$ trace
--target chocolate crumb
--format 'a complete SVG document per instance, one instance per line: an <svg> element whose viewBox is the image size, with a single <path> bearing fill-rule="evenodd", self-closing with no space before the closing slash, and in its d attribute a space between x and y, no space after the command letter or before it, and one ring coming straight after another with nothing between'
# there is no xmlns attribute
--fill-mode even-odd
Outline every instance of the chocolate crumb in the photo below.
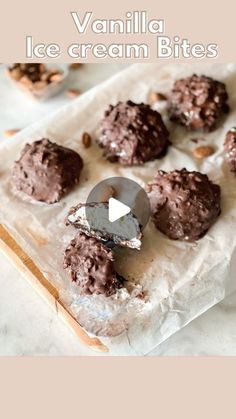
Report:
<svg viewBox="0 0 236 419"><path fill-rule="evenodd" d="M146 301L147 300L147 296L145 292L143 291L141 291L137 296L137 298L142 299L140 300Z"/></svg>
<svg viewBox="0 0 236 419"><path fill-rule="evenodd" d="M192 138L189 140L195 143L198 143L202 141L206 141L207 140L203 137L198 137L196 138Z"/></svg>

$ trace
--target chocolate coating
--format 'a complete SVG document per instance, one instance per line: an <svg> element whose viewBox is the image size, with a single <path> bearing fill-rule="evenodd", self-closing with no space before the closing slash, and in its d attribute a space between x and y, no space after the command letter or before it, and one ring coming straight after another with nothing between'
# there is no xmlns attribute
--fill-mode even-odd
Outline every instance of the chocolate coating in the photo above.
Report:
<svg viewBox="0 0 236 419"><path fill-rule="evenodd" d="M204 236L221 212L220 205L220 187L212 183L207 176L195 171L189 172L185 169L180 170L167 173L163 171L158 171L154 178L154 180L147 185L147 191L150 201L153 220L156 227L158 229L172 239L177 239L190 241L194 241Z"/></svg>
<svg viewBox="0 0 236 419"><path fill-rule="evenodd" d="M104 149L104 155L108 160L113 162L117 161L123 165L141 165L147 161L162 157L165 153L169 144L169 133L163 122L160 114L152 109L149 105L143 104L136 104L131 101L120 102L115 106L110 105L108 110L105 112L105 116L101 123L102 132L101 136L98 140L98 144Z"/></svg>
<svg viewBox="0 0 236 419"><path fill-rule="evenodd" d="M63 147L44 138L31 144L26 144L23 149L19 160L15 162L13 170L13 181L17 189L22 191L36 200L51 204L60 200L74 185L78 183L83 164L82 160L78 153L70 149Z"/></svg>
<svg viewBox="0 0 236 419"><path fill-rule="evenodd" d="M224 144L224 148L226 155L228 161L231 169L231 171L236 172L236 127L233 128L227 132Z"/></svg>
<svg viewBox="0 0 236 419"><path fill-rule="evenodd" d="M83 233L78 233L74 239L71 242L65 251L63 268L69 271L72 281L77 283L80 287L83 294L102 294L108 297L114 294L122 285L121 277L116 272L114 266L114 259L112 251L109 249L95 238L89 237Z"/></svg>
<svg viewBox="0 0 236 419"><path fill-rule="evenodd" d="M169 97L168 106L170 118L173 121L180 124L193 131L198 130L202 130L207 132L215 129L219 120L223 113L227 113L229 111L229 107L227 103L228 97L225 84L205 76L198 76L194 74L193 76L182 79L176 81Z"/></svg>

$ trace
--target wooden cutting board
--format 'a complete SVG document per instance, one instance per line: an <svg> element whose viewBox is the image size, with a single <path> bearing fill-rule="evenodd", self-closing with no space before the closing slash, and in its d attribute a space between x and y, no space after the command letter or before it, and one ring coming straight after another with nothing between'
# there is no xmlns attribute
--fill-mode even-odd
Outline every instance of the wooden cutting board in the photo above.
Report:
<svg viewBox="0 0 236 419"><path fill-rule="evenodd" d="M44 299L49 304L52 309L69 327L75 334L79 337L80 341L92 349L104 352L108 352L108 348L96 337L90 337L84 330L68 310L60 299L59 292L47 279L33 261L10 234L6 227L0 224L0 249L24 277Z"/></svg>

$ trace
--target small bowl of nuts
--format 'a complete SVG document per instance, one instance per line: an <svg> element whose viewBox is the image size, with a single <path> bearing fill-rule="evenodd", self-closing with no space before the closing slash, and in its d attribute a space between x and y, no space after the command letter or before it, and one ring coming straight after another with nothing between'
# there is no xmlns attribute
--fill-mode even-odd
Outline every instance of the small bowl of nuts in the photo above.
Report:
<svg viewBox="0 0 236 419"><path fill-rule="evenodd" d="M65 81L68 75L68 71L65 65L52 65L40 63L15 63L10 65L7 69L7 73L11 80L22 90L28 94L32 97L38 99L47 99L57 94L63 87Z"/></svg>

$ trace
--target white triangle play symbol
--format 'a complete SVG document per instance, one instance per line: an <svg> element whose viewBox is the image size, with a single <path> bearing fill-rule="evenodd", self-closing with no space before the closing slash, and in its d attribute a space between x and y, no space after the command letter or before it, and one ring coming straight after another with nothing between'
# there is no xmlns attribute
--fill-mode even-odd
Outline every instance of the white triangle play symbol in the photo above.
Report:
<svg viewBox="0 0 236 419"><path fill-rule="evenodd" d="M128 214L131 210L128 206L119 201L114 198L110 198L109 201L108 213L108 217L110 222L113 222L124 216Z"/></svg>

